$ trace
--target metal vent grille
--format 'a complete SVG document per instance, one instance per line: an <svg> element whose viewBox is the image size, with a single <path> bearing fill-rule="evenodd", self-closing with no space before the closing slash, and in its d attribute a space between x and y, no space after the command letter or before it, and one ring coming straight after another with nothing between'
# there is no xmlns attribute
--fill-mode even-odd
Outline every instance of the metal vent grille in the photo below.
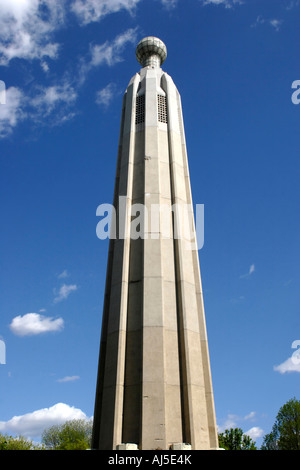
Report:
<svg viewBox="0 0 300 470"><path fill-rule="evenodd" d="M145 95L141 95L137 97L136 102L136 117L135 121L136 125L139 124L144 123L145 121Z"/></svg>
<svg viewBox="0 0 300 470"><path fill-rule="evenodd" d="M167 104L166 97L162 95L158 95L158 121L163 123L167 123L168 122L167 109Z"/></svg>

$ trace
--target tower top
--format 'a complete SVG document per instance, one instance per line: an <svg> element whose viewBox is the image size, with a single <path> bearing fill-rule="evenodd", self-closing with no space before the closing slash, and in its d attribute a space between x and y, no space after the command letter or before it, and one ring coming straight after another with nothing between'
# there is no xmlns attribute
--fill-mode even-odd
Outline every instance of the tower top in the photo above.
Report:
<svg viewBox="0 0 300 470"><path fill-rule="evenodd" d="M166 59L167 55L167 49L165 44L158 38L151 36L149 36L142 39L138 44L136 48L136 57L140 64L144 67L149 66L160 67Z"/></svg>

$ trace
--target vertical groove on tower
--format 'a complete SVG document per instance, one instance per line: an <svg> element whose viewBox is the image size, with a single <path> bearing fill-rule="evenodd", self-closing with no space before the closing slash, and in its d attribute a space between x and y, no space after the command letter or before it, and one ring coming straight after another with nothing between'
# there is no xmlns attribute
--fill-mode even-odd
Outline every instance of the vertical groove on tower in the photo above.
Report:
<svg viewBox="0 0 300 470"><path fill-rule="evenodd" d="M178 355L179 359L178 364L179 369L180 385L181 420L182 436L183 442L190 442L189 422L188 415L189 417L188 404L185 393L186 383L185 351L183 333L182 308L181 294L179 286L178 259L178 249L176 239L173 238L174 265L176 292L176 308L177 324L178 346ZM171 176L171 187L172 203L174 200L174 186L173 179ZM172 211L172 221L173 231L175 228L175 215ZM170 166L170 177L171 175L171 164Z"/></svg>
<svg viewBox="0 0 300 470"><path fill-rule="evenodd" d="M186 361L183 318L182 293L181 294L180 275L179 250L178 241L175 236L176 230L176 214L173 210L172 214L173 236L174 263L175 269L176 299L177 323L178 340L179 360L180 388L181 405L182 427L182 436L183 442L191 442L190 424L189 415L189 402L187 396L187 370ZM171 183L171 202L173 206L177 202L175 184L173 172L173 142L171 136L171 132L169 127L168 134L169 156L170 179ZM168 91L168 86L165 80L163 80L167 96L169 97ZM171 103L167 103L168 108L172 113L172 107ZM171 118L169 116L169 123L172 124Z"/></svg>
<svg viewBox="0 0 300 470"><path fill-rule="evenodd" d="M126 332L125 373L124 388L123 428L122 437L122 442L139 442L140 438L141 417L142 349L142 299L143 285L142 281L143 269L143 239L130 239L129 281L128 294L128 306ZM143 195L141 192L142 186L138 183L144 176L144 130L142 125L143 119L142 114L144 111L144 105L135 105L133 100L133 108L135 111L135 145L133 165L133 182L131 198L133 205L142 201ZM136 131L139 125L139 132Z"/></svg>

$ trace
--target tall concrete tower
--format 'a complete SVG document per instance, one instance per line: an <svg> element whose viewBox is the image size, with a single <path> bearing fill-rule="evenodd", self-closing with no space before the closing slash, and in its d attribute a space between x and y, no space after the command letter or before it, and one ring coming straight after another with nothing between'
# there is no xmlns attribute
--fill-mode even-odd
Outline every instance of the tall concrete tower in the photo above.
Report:
<svg viewBox="0 0 300 470"><path fill-rule="evenodd" d="M117 218L113 231L117 236L110 238L94 418L93 449L116 450L121 443L135 444L141 450L180 448L183 443L190 444L194 450L218 448L218 442L198 254L197 250L191 250L186 236L175 236L182 224L177 211L153 210L153 208L192 207L192 200L180 95L171 78L161 67L167 56L166 46L159 38L147 37L140 41L136 49L136 56L143 68L131 80L123 98L114 199ZM140 237L133 233L139 219ZM187 220L194 222L193 216Z"/></svg>

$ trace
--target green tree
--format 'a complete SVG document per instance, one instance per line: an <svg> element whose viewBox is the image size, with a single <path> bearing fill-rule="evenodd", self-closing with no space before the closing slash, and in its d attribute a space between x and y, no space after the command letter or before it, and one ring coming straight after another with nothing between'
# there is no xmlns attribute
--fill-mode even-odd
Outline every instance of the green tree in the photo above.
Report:
<svg viewBox="0 0 300 470"><path fill-rule="evenodd" d="M242 429L238 428L225 429L224 433L219 433L219 447L223 448L226 450L257 450L255 443L248 435L244 434Z"/></svg>
<svg viewBox="0 0 300 470"><path fill-rule="evenodd" d="M281 407L276 417L271 433L265 436L263 442L261 449L264 450L300 450L300 401L293 398Z"/></svg>
<svg viewBox="0 0 300 470"><path fill-rule="evenodd" d="M23 436L15 437L5 434L0 434L0 450L42 450L43 448L42 446L38 444L34 444L32 441L25 438Z"/></svg>
<svg viewBox="0 0 300 470"><path fill-rule="evenodd" d="M42 442L48 449L59 450L84 450L90 448L91 444L92 426L92 422L85 420L73 420L63 423L65 424L51 426L44 431L42 435Z"/></svg>
<svg viewBox="0 0 300 470"><path fill-rule="evenodd" d="M265 435L263 441L261 448L261 450L279 450L278 445L278 434L276 429L276 432L273 426L273 429L271 433Z"/></svg>

